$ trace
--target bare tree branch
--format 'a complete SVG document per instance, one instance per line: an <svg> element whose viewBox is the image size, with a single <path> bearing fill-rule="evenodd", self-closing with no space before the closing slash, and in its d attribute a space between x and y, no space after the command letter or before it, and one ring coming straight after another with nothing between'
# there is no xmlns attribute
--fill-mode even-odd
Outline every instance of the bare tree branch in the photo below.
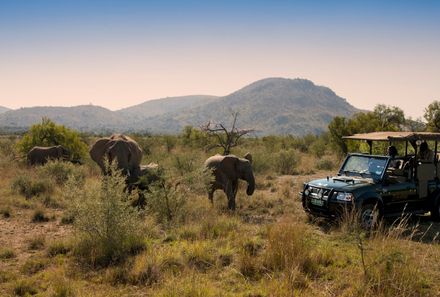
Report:
<svg viewBox="0 0 440 297"><path fill-rule="evenodd" d="M231 147L236 147L239 143L239 139L243 136L250 133L254 131L253 129L238 129L236 126L239 113L237 112L232 112L233 119L232 126L229 131L222 123L220 123L213 125L210 120L207 124L201 126L201 130L206 132L209 135L217 138L217 144L211 145L206 148L207 151L216 147L222 147L224 151L223 154L224 155L230 154Z"/></svg>

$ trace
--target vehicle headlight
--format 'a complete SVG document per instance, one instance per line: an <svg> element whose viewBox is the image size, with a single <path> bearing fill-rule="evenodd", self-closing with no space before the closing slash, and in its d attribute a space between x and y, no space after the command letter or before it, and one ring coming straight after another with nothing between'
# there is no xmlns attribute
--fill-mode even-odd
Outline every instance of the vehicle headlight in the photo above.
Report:
<svg viewBox="0 0 440 297"><path fill-rule="evenodd" d="M346 201L350 202L354 200L354 195L352 193L339 192L336 196L336 200L345 201Z"/></svg>

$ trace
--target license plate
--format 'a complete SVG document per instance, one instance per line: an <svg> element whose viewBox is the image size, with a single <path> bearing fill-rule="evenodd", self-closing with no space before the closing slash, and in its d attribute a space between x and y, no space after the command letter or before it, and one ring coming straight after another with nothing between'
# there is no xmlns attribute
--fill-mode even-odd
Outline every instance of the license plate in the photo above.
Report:
<svg viewBox="0 0 440 297"><path fill-rule="evenodd" d="M315 205L318 206L323 206L324 202L323 200L311 198L310 203Z"/></svg>

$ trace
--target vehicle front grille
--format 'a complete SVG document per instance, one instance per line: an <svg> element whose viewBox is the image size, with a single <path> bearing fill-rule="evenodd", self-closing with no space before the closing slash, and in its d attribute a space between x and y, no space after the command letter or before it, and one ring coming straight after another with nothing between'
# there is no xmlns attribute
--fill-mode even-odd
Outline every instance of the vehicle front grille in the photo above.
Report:
<svg viewBox="0 0 440 297"><path fill-rule="evenodd" d="M308 189L309 195L308 193L308 198L321 199L325 201L327 201L331 193L331 189L322 188L311 186Z"/></svg>

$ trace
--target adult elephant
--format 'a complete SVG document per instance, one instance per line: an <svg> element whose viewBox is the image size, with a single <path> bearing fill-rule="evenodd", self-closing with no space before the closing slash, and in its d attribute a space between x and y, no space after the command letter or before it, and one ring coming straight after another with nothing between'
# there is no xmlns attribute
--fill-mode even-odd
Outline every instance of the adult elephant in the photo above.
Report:
<svg viewBox="0 0 440 297"><path fill-rule="evenodd" d="M35 146L29 151L27 155L27 160L30 165L43 165L50 160L69 160L71 156L70 150L61 145L47 147Z"/></svg>
<svg viewBox="0 0 440 297"><path fill-rule="evenodd" d="M212 171L215 178L211 183L208 192L208 197L212 203L213 201L213 193L218 189L222 189L226 194L228 201L228 208L231 210L235 210L236 204L235 199L238 188L238 179L244 180L248 183L247 190L247 195L252 195L255 189L255 180L252 167L252 156L248 152L243 159L233 155L225 155L227 156L217 155L213 156L207 159L204 164L205 168Z"/></svg>
<svg viewBox="0 0 440 297"><path fill-rule="evenodd" d="M89 152L91 157L99 166L104 174L108 174L105 164L105 159L107 159L110 164L116 161L118 169L122 170L123 174L132 177L137 177L140 173L140 165L142 158L142 150L136 141L127 136L120 134L113 134L112 136L98 139L92 146Z"/></svg>

